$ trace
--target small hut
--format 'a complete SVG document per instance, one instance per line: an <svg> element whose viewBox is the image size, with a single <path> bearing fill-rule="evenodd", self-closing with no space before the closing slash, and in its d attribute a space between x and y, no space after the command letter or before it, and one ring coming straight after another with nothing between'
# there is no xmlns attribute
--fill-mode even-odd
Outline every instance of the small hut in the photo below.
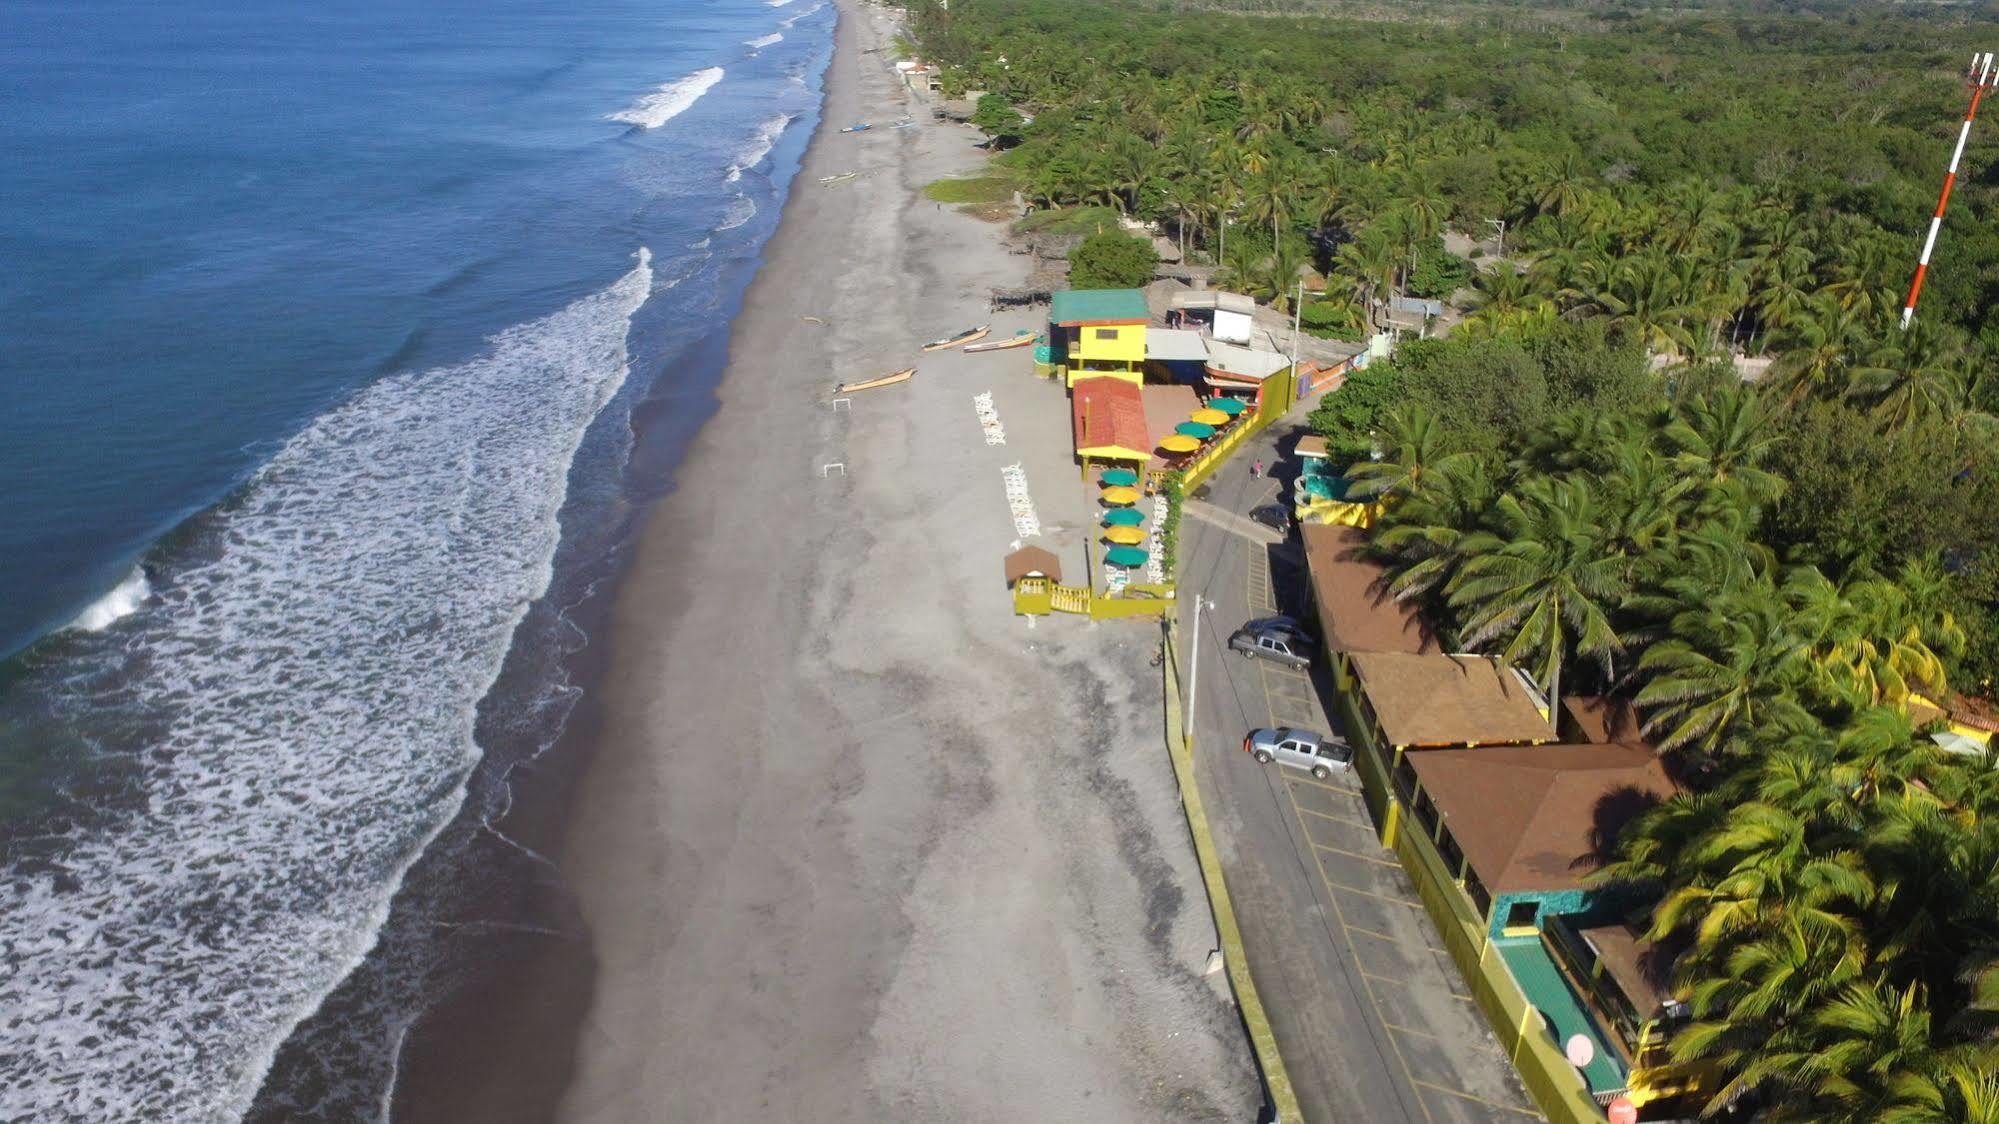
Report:
<svg viewBox="0 0 1999 1124"><path fill-rule="evenodd" d="M1016 615L1044 615L1052 611L1053 587L1061 581L1061 566L1058 556L1044 548L1028 544L1006 556L1003 564L1007 585L1013 592Z"/></svg>

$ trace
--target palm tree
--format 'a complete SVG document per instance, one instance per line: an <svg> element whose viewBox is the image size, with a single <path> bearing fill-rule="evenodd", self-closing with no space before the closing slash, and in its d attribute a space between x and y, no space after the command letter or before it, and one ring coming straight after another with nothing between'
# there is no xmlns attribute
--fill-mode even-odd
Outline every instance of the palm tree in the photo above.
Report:
<svg viewBox="0 0 1999 1124"><path fill-rule="evenodd" d="M1406 402L1391 409L1384 419L1379 439L1383 454L1381 459L1361 462L1347 470L1356 498L1377 499L1391 498L1397 502L1428 499L1434 483L1472 459L1472 455L1459 449L1434 413L1420 403Z"/></svg>
<svg viewBox="0 0 1999 1124"><path fill-rule="evenodd" d="M1823 296L1812 300L1784 334L1783 355L1770 367L1770 383L1785 394L1786 402L1793 404L1806 397L1825 398L1845 392L1862 340L1859 317L1838 302Z"/></svg>
<svg viewBox="0 0 1999 1124"><path fill-rule="evenodd" d="M1866 366L1853 370L1848 395L1869 403L1872 413L1888 430L1901 430L1922 420L1950 416L1955 403L1964 397L1966 351L1962 339L1951 329L1919 321L1908 330L1891 335L1870 357Z"/></svg>
<svg viewBox="0 0 1999 1124"><path fill-rule="evenodd" d="M1798 694L1812 674L1807 645L1789 628L1791 611L1766 588L1716 599L1676 614L1668 625L1668 638L1646 649L1638 661L1637 674L1645 683L1633 700L1644 714L1643 730L1660 752L1691 748L1711 758L1722 756L1750 730L1801 729L1811 722Z"/></svg>
<svg viewBox="0 0 1999 1124"><path fill-rule="evenodd" d="M1476 650L1504 641L1499 656L1507 664L1530 664L1549 689L1552 722L1558 714L1561 671L1569 649L1599 662L1606 680L1613 677L1613 660L1625 650L1609 618L1631 589L1631 560L1609 548L1588 488L1579 481L1538 478L1497 501L1488 529L1466 536L1459 549L1463 558L1447 589L1449 604L1464 613L1463 641Z"/></svg>
<svg viewBox="0 0 1999 1124"><path fill-rule="evenodd" d="M1575 209L1581 202L1586 192L1600 180L1579 153L1567 152L1540 173L1532 190L1533 202L1538 211L1545 214L1558 215Z"/></svg>
<svg viewBox="0 0 1999 1124"><path fill-rule="evenodd" d="M1753 392L1737 387L1697 398L1679 408L1660 436L1673 451L1673 463L1685 477L1695 480L1710 494L1734 489L1753 505L1766 505L1779 497L1787 485L1781 476L1760 467L1777 443L1771 418Z"/></svg>

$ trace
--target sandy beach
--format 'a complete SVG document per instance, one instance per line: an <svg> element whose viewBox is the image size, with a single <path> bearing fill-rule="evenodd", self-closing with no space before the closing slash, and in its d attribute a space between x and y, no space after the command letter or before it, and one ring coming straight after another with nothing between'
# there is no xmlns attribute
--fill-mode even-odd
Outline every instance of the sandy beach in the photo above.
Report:
<svg viewBox="0 0 1999 1124"><path fill-rule="evenodd" d="M967 370L1030 383L1025 363L953 353L923 356L917 380L832 409L831 385L916 363L920 342L984 320L989 288L1022 282L1026 264L1000 247L997 228L923 200L922 183L977 167L976 133L937 123L892 73L883 11L844 0L824 119L734 331L720 407L646 527L612 613L599 738L557 859L579 896L597 967L561 1117L568 1120L1251 1119L1262 1100L1254 1068L1219 979L1202 975L1214 938L1163 747L1152 630L1059 621L1032 632L1010 615L999 564L1013 537L995 452L980 442ZM923 127L841 135L843 123L906 116Z"/></svg>

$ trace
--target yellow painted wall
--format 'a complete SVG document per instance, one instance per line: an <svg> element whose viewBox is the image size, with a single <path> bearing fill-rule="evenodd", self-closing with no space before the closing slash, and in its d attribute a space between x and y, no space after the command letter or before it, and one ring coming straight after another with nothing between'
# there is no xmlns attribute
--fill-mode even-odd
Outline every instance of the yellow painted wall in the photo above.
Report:
<svg viewBox="0 0 1999 1124"><path fill-rule="evenodd" d="M1144 363L1146 352L1146 326L1141 324L1106 326L1080 326L1074 330L1079 334L1079 353L1082 359L1095 359L1126 363Z"/></svg>

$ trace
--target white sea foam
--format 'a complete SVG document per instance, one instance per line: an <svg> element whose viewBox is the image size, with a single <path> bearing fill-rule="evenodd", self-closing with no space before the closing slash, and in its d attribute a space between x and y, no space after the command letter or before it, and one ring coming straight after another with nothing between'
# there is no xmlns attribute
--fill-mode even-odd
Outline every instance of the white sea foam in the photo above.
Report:
<svg viewBox="0 0 1999 1124"><path fill-rule="evenodd" d="M721 224L716 227L716 233L735 229L744 225L755 215L757 208L754 201L743 195L738 195L732 200Z"/></svg>
<svg viewBox="0 0 1999 1124"><path fill-rule="evenodd" d="M793 27L796 23L824 9L826 5L823 0L812 7L802 12L796 14L780 22L779 27L787 29Z"/></svg>
<svg viewBox="0 0 1999 1124"><path fill-rule="evenodd" d="M792 0L766 0L767 5L774 8L786 6L794 1Z"/></svg>
<svg viewBox="0 0 1999 1124"><path fill-rule="evenodd" d="M128 575L112 589L88 606L71 622L70 627L92 632L102 631L116 621L136 612L152 592L142 568L134 566Z"/></svg>
<svg viewBox="0 0 1999 1124"><path fill-rule="evenodd" d="M776 114L762 122L755 135L736 156L726 175L726 182L737 182L744 171L754 168L767 156L783 133L796 116L791 114Z"/></svg>
<svg viewBox="0 0 1999 1124"><path fill-rule="evenodd" d="M753 52L772 45L782 41L784 37L782 33L773 33L768 35L745 41L744 45L751 48Z"/></svg>
<svg viewBox="0 0 1999 1124"><path fill-rule="evenodd" d="M626 379L629 320L651 292L651 257L641 250L638 265L609 288L493 338L482 356L453 367L388 377L318 418L283 446L203 532L213 547L156 580L156 594L123 626L129 691L159 718L135 753L143 802L99 827L73 829L33 863L0 871L0 1119L55 1124L120 1120L211 1121L240 1119L284 1038L371 949L403 873L459 807L480 748L474 741L476 707L496 679L517 624L549 584L570 467L586 429Z"/></svg>
<svg viewBox="0 0 1999 1124"><path fill-rule="evenodd" d="M654 92L646 95L624 110L607 116L608 120L622 122L644 129L654 129L663 125L689 108L723 78L725 71L720 67L709 67L663 85Z"/></svg>

